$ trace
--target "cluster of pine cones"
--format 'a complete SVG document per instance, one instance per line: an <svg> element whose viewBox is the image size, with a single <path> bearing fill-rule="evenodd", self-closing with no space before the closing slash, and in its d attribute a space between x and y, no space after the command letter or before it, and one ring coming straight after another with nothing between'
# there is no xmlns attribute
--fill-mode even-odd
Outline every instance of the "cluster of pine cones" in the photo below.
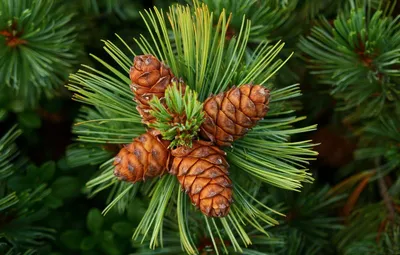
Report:
<svg viewBox="0 0 400 255"><path fill-rule="evenodd" d="M270 91L259 85L252 85L246 84L238 87L233 87L228 90L217 95L211 96L204 102L204 109L205 119L200 129L200 140L193 141L193 147L180 147L169 149L170 141L163 140L159 131L152 129L134 139L132 143L123 147L115 158L114 163L115 167L114 174L121 180L133 183L169 173L177 176L183 190L190 196L192 203L202 211L207 217L223 217L228 214L232 200L232 183L229 177L229 165L226 159L226 153L218 147L231 146L232 142L243 136L265 116L269 108ZM148 124L152 123L156 120L150 113L151 108L148 102L154 97L163 98L167 87L171 85L176 78L169 68L152 55L136 56L130 71L130 78L132 82L131 89L135 96L138 111L142 117L143 123Z"/></svg>

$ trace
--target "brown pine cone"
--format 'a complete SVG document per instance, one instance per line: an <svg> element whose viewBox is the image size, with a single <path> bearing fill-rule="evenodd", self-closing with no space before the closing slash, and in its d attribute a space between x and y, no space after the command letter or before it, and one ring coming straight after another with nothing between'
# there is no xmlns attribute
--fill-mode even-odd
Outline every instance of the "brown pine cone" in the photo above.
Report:
<svg viewBox="0 0 400 255"><path fill-rule="evenodd" d="M117 177L121 180L134 183L149 178L163 175L166 171L169 165L170 153L168 149L169 141L161 140L159 133L156 131L152 130L134 139L132 143L123 147L116 156L113 164L115 165L114 174Z"/></svg>
<svg viewBox="0 0 400 255"><path fill-rule="evenodd" d="M192 148L184 147L179 147L171 152L174 159L169 173L176 175L182 187L190 197L192 202L208 217L223 217L227 215L230 209L230 205L232 202L232 186L228 171L229 166L225 158L226 153L217 147L212 145L208 142L202 141L195 141Z"/></svg>
<svg viewBox="0 0 400 255"><path fill-rule="evenodd" d="M168 85L170 85L174 76L169 68L152 55L141 55L135 57L133 65L130 70L130 78L132 83L130 87L135 95L135 100L137 103L137 109L146 124L154 122L155 118L150 113L150 109L149 102L154 95L160 98L164 97L165 91Z"/></svg>
<svg viewBox="0 0 400 255"><path fill-rule="evenodd" d="M208 139L220 146L231 146L232 142L240 138L246 134L248 130L255 126L259 120L265 116L269 109L269 103L270 95L269 90L260 85L253 85L248 84L238 87L233 87L227 91L214 96L209 97L204 103L205 120L202 125L200 133L203 138Z"/></svg>

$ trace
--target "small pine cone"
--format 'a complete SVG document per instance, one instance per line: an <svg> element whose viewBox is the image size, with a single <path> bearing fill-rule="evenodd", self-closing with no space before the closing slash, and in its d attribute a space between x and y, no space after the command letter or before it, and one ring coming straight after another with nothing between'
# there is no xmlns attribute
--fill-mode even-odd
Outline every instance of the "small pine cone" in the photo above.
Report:
<svg viewBox="0 0 400 255"><path fill-rule="evenodd" d="M134 183L149 178L163 175L166 171L169 165L170 153L168 149L169 141L161 140L158 132L152 130L134 139L132 143L123 147L119 152L115 158L114 162L115 168L113 174L121 180Z"/></svg>
<svg viewBox="0 0 400 255"><path fill-rule="evenodd" d="M132 83L131 88L135 95L135 100L138 104L136 108L141 115L144 123L151 123L155 121L155 118L150 113L150 109L149 102L154 95L160 98L164 97L165 90L174 77L169 67L165 65L152 55L141 55L135 57L133 65L130 70L130 78Z"/></svg>
<svg viewBox="0 0 400 255"><path fill-rule="evenodd" d="M208 139L220 146L231 146L232 142L244 136L248 131L250 129L256 125L258 121L264 117L268 111L270 95L269 90L259 85L253 85L247 84L239 87L233 87L227 91L214 96L209 97L204 103L205 120L202 125L200 133L203 138Z"/></svg>
<svg viewBox="0 0 400 255"><path fill-rule="evenodd" d="M212 145L208 142L202 141L195 141L192 148L184 147L179 147L171 152L174 159L169 173L176 175L182 187L190 197L193 204L199 208L207 217L223 217L227 215L230 209L230 205L232 202L232 186L228 171L229 166L225 158L226 153L217 147Z"/></svg>

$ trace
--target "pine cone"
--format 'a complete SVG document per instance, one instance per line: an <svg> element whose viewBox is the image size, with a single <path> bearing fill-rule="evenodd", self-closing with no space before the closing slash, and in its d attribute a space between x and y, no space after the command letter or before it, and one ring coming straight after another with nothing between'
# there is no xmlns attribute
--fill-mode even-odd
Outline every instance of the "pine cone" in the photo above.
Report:
<svg viewBox="0 0 400 255"><path fill-rule="evenodd" d="M149 178L163 175L166 171L169 165L170 153L168 149L169 141L161 140L157 131L152 130L134 139L134 141L120 150L115 159L113 164L115 165L114 174L116 176L121 180L134 183Z"/></svg>
<svg viewBox="0 0 400 255"><path fill-rule="evenodd" d="M238 87L233 87L229 90L208 98L204 103L205 120L202 125L200 133L203 138L208 139L220 146L231 146L231 143L245 135L248 131L250 129L256 125L258 121L264 117L268 111L269 107L269 101L270 97L269 90L259 85L253 85L248 84Z"/></svg>
<svg viewBox="0 0 400 255"><path fill-rule="evenodd" d="M155 119L150 113L150 109L149 102L154 95L160 98L164 97L165 90L172 80L174 76L169 68L152 55L141 55L135 57L133 65L130 70L130 77L132 84L130 87L135 95L135 100L138 104L136 108L142 117L144 123L152 123Z"/></svg>
<svg viewBox="0 0 400 255"><path fill-rule="evenodd" d="M171 152L174 159L169 173L176 175L182 187L190 197L192 202L207 216L212 217L223 217L228 214L232 200L232 194L231 181L228 176L228 164L225 158L226 153L217 147L212 145L208 142L202 141L195 141L192 148L184 147L179 147Z"/></svg>

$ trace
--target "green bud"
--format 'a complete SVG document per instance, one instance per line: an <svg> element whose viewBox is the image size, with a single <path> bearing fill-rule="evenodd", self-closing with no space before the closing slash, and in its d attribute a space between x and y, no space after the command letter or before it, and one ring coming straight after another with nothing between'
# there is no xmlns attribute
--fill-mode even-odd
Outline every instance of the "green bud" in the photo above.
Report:
<svg viewBox="0 0 400 255"><path fill-rule="evenodd" d="M152 128L158 129L165 140L171 140L171 143L169 147L186 146L191 147L193 139L196 139L199 129L204 119L203 104L197 100L199 94L187 87L180 81L174 82L165 90L165 104L163 104L159 98L155 97L150 101L151 111L151 115L157 120L148 126Z"/></svg>

